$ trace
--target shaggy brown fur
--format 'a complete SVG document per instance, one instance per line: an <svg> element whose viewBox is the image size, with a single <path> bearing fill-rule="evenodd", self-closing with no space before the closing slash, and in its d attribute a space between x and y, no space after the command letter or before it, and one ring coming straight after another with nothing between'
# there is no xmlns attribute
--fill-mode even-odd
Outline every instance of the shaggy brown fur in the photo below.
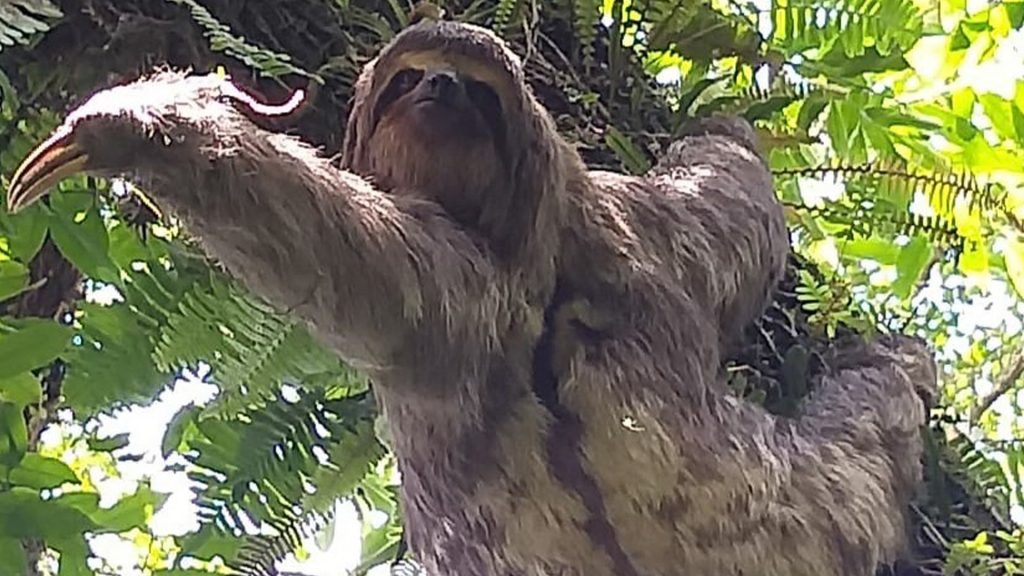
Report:
<svg viewBox="0 0 1024 576"><path fill-rule="evenodd" d="M799 420L781 420L728 394L719 373L721 351L764 309L789 249L781 210L748 126L726 120L708 122L673 146L657 168L643 178L587 170L524 83L520 62L496 37L480 28L424 21L400 34L364 72L358 83L342 172L295 139L258 129L233 107L218 79L163 75L102 93L70 117L62 131L89 154L88 169L98 173L128 172L184 220L214 255L256 292L305 318L326 343L371 374L389 423L403 477L403 503L411 546L433 576L671 576L675 575L864 576L901 553L905 542L903 508L918 479L923 404L914 389L935 386L930 354L913 340L897 338L853 346L825 377ZM437 69L440 65L487 86L501 103L497 125L475 99L462 109L465 126L441 128L441 111L424 112L402 96L377 106L392 79L405 68Z"/></svg>

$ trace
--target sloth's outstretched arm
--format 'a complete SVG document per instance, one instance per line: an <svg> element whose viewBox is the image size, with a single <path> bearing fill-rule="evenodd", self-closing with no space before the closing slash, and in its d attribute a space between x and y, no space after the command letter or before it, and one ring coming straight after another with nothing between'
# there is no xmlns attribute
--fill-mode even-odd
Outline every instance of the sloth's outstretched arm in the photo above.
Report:
<svg viewBox="0 0 1024 576"><path fill-rule="evenodd" d="M763 312L784 269L790 246L781 205L776 196L771 174L756 149L754 132L748 123L738 118L716 116L697 121L681 139L674 142L645 179L656 187L655 195L668 195L672 200L650 199L649 204L662 204L674 213L672 225L663 226L656 244L670 247L672 252L662 257L678 262L683 285L690 298L705 318L701 326L717 328L719 344L733 344L744 328Z"/></svg>
<svg viewBox="0 0 1024 576"><path fill-rule="evenodd" d="M436 330L438 338L482 342L486 334L456 334L487 323L440 317L454 308L472 314L487 307L491 263L465 233L458 231L434 203L382 194L361 178L339 170L296 139L260 129L239 111L238 103L223 94L225 83L213 77L187 77L167 74L100 93L72 115L56 134L27 159L12 183L8 205L15 209L41 196L51 181L78 170L127 175L183 220L208 250L254 291L280 307L296 311L348 359L373 366L394 361L395 348L415 330Z"/></svg>
<svg viewBox="0 0 1024 576"><path fill-rule="evenodd" d="M666 574L675 566L657 565L660 558L682 558L691 573L831 574L857 576L873 573L875 562L894 560L904 547L903 508L919 477L923 405L915 389L925 393L936 383L929 352L914 340L898 338L854 343L833 361L798 418L771 418L761 407L732 399L719 375L721 344L730 342L763 311L783 267L790 246L768 169L757 155L748 126L708 124L671 147L657 167L644 179L602 173L594 176L602 201L590 204L612 207L599 221L619 231L610 247L627 246L632 276L625 296L650 295L631 326L634 336L608 355L627 361L583 365L578 387L567 389L561 400L590 423L617 422L606 408L628 383L644 383L643 394L655 389L674 402L642 404L631 397L628 408L644 430L658 430L645 437L651 442L614 446L594 432L584 440L601 446L604 460L589 463L607 499L606 507L625 549ZM666 460L667 485L643 484L617 470L630 470ZM660 529L648 530L668 502L689 502L686 520L668 516ZM682 546L673 535L683 523L692 535ZM648 375L669 373L663 380ZM659 446L658 437L672 438Z"/></svg>

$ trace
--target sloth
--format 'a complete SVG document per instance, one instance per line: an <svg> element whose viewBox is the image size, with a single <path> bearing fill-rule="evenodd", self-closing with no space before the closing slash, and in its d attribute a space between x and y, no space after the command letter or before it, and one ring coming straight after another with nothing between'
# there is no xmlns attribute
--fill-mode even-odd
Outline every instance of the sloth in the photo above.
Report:
<svg viewBox="0 0 1024 576"><path fill-rule="evenodd" d="M723 356L769 302L790 249L783 214L749 124L730 117L707 118L677 140L648 175L634 176L588 169L526 85L521 62L499 37L479 27L425 20L401 32L363 71L356 83L340 168L295 138L261 129L251 118L260 108L224 78L165 72L95 94L28 156L11 181L7 206L15 211L41 198L56 181L78 172L129 177L180 218L207 251L255 293L305 320L320 340L371 377L402 473L402 503L409 545L431 576L672 576L676 575L865 576L907 554L906 505L920 479L920 429L937 378L930 354L918 340L900 336L850 342L815 383L815 391L795 418L780 418L729 393L720 367Z"/></svg>

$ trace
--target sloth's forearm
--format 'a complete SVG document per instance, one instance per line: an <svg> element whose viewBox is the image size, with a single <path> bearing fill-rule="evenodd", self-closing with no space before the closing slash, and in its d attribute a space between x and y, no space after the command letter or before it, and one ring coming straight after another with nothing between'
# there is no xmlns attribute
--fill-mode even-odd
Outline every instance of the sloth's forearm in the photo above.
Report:
<svg viewBox="0 0 1024 576"><path fill-rule="evenodd" d="M361 178L335 168L293 139L256 130L247 130L245 140L223 145L214 133L205 135L195 171L181 170L177 163L174 171L154 179L154 192L185 221L189 229L202 240L208 251L260 296L307 319L343 356L373 364L390 362L395 347L414 330L435 330L440 338L465 336L457 332L475 324L471 321L446 317L450 310L459 309L467 299L484 303L490 264L467 236L453 227L434 203L413 201L379 193Z"/></svg>
<svg viewBox="0 0 1024 576"><path fill-rule="evenodd" d="M674 257L681 260L691 283L692 297L710 312L718 314L723 336L728 341L762 313L783 270L790 246L781 205L775 195L771 175L764 163L745 141L723 134L689 136L674 145L650 175L674 193L680 229L671 241L680 245Z"/></svg>

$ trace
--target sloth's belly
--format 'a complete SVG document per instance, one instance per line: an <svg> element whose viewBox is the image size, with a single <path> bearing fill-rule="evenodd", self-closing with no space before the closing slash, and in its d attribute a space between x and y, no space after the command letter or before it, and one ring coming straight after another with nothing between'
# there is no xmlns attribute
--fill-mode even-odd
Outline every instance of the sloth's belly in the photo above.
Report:
<svg viewBox="0 0 1024 576"><path fill-rule="evenodd" d="M440 479L427 493L406 493L410 534L433 576L685 576L697 575L820 576L836 573L826 544L809 538L800 511L776 505L781 475L789 472L766 456L726 450L717 455L708 451L723 440L679 428L679 422L663 421L659 398L623 399L621 385L595 373L585 381L577 377L563 389L561 415L531 398L510 407L495 436L493 459L468 473L478 475L469 485Z"/></svg>

